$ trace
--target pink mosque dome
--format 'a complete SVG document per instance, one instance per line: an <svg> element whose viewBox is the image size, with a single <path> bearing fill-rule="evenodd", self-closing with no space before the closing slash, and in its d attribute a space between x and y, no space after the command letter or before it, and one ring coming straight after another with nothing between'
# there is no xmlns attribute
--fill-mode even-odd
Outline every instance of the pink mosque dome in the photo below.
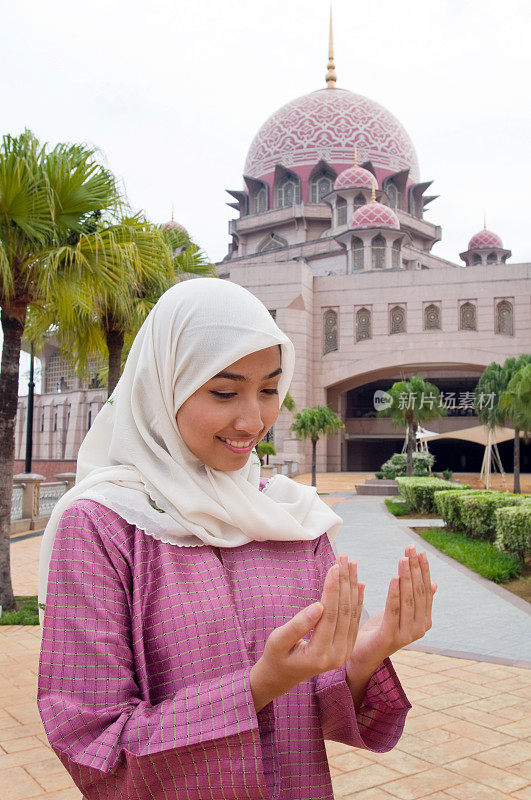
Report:
<svg viewBox="0 0 531 800"><path fill-rule="evenodd" d="M468 246L468 250L477 249L489 249L496 248L503 249L503 245L499 236L492 232L484 228L483 230L475 234L470 240Z"/></svg>
<svg viewBox="0 0 531 800"><path fill-rule="evenodd" d="M171 220L164 223L159 226L163 229L172 229L176 228L181 230L185 233L187 233L186 229L179 223L173 220Z"/></svg>
<svg viewBox="0 0 531 800"><path fill-rule="evenodd" d="M352 166L342 171L336 179L333 186L334 190L353 188L364 188L371 189L376 185L376 180L374 176L370 171L358 166Z"/></svg>
<svg viewBox="0 0 531 800"><path fill-rule="evenodd" d="M417 183L419 179L419 169L417 157L412 141L400 122L385 108L371 99L347 90L328 86L292 100L273 113L264 123L255 136L248 151L244 171L246 177L267 181L271 183L276 165L280 165L305 177L320 161L324 161L339 174L356 162L356 148L358 162L372 162L380 181L386 176L406 169L410 169L409 180Z"/></svg>
<svg viewBox="0 0 531 800"><path fill-rule="evenodd" d="M349 229L377 228L387 228L399 230L400 224L397 216L391 208L378 202L374 201L362 206L356 210L349 221L348 226Z"/></svg>

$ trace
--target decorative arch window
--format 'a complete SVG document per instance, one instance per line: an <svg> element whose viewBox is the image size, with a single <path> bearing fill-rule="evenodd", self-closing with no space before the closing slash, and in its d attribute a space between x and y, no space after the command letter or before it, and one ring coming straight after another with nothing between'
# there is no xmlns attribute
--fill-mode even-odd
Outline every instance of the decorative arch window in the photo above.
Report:
<svg viewBox="0 0 531 800"><path fill-rule="evenodd" d="M390 311L390 334L405 333L406 331L406 313L405 308L398 306L393 306Z"/></svg>
<svg viewBox="0 0 531 800"><path fill-rule="evenodd" d="M401 264L401 247L400 240L396 240L392 246L391 254L392 268L398 269Z"/></svg>
<svg viewBox="0 0 531 800"><path fill-rule="evenodd" d="M364 244L362 240L358 238L354 238L352 241L353 261L353 270L364 270Z"/></svg>
<svg viewBox="0 0 531 800"><path fill-rule="evenodd" d="M355 196L353 205L354 211L355 211L362 206L366 204L366 201L363 195L364 194L359 194Z"/></svg>
<svg viewBox="0 0 531 800"><path fill-rule="evenodd" d="M396 209L398 204L398 191L396 185L392 181L388 181L385 186L385 191L388 196L389 200L389 205L392 209Z"/></svg>
<svg viewBox="0 0 531 800"><path fill-rule="evenodd" d="M464 302L460 308L460 330L477 330L476 306L470 302Z"/></svg>
<svg viewBox="0 0 531 800"><path fill-rule="evenodd" d="M474 265L478 265L482 263L482 259L480 254L478 253L474 253L472 257L472 264Z"/></svg>
<svg viewBox="0 0 531 800"><path fill-rule="evenodd" d="M337 225L347 224L347 202L344 198L340 197L337 200L336 208L337 210Z"/></svg>
<svg viewBox="0 0 531 800"><path fill-rule="evenodd" d="M366 339L370 339L372 337L371 324L371 311L365 307L360 309L356 313L356 342L362 341Z"/></svg>
<svg viewBox="0 0 531 800"><path fill-rule="evenodd" d="M338 319L337 312L331 308L324 311L323 320L323 356L330 352L338 350Z"/></svg>
<svg viewBox="0 0 531 800"><path fill-rule="evenodd" d="M87 430L90 430L92 422L92 409L89 409L88 413L87 426Z"/></svg>
<svg viewBox="0 0 531 800"><path fill-rule="evenodd" d="M276 309L271 310L270 308L269 312L272 318L276 321Z"/></svg>
<svg viewBox="0 0 531 800"><path fill-rule="evenodd" d="M507 300L498 301L496 308L496 333L504 335L514 335L514 331L513 322L514 318L513 309L513 304Z"/></svg>
<svg viewBox="0 0 531 800"><path fill-rule="evenodd" d="M45 418L45 414L44 409L41 413L40 429L40 433L44 431Z"/></svg>
<svg viewBox="0 0 531 800"><path fill-rule="evenodd" d="M380 234L373 239L371 244L372 258L372 269L381 269L385 268L386 243L384 239Z"/></svg>
<svg viewBox="0 0 531 800"><path fill-rule="evenodd" d="M497 263L498 259L498 257L496 253L492 252L487 255L487 263L490 264Z"/></svg>
<svg viewBox="0 0 531 800"><path fill-rule="evenodd" d="M330 173L323 171L313 177L311 183L311 203L317 203L322 201L323 197L330 193L333 188L333 179Z"/></svg>
<svg viewBox="0 0 531 800"><path fill-rule="evenodd" d="M253 200L253 210L255 214L265 212L267 209L267 189L264 185L255 193Z"/></svg>
<svg viewBox="0 0 531 800"><path fill-rule="evenodd" d="M292 206L293 205L300 202L300 183L297 177L293 175L290 175L283 178L280 182L277 189L278 207Z"/></svg>
<svg viewBox="0 0 531 800"><path fill-rule="evenodd" d="M427 330L441 329L440 308L435 304L430 304L425 307L424 312L424 329Z"/></svg>
<svg viewBox="0 0 531 800"><path fill-rule="evenodd" d="M257 248L257 252L265 252L288 246L287 240L281 237L274 233L270 233L267 237L264 238Z"/></svg>

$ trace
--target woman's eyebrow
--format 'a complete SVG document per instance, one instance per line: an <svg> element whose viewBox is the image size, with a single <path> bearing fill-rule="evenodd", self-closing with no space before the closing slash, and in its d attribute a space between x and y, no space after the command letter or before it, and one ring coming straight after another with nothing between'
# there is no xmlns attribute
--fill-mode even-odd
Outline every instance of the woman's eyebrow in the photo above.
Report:
<svg viewBox="0 0 531 800"><path fill-rule="evenodd" d="M246 381L247 379L245 376L227 371L223 371L212 377L214 378L223 378L238 381ZM263 380L267 380L272 378L282 373L282 368L279 368L263 378Z"/></svg>

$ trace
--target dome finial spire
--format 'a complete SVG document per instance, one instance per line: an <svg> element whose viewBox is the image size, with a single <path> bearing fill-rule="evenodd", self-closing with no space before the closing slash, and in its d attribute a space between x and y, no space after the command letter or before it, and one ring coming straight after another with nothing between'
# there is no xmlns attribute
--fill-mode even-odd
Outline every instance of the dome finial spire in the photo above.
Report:
<svg viewBox="0 0 531 800"><path fill-rule="evenodd" d="M376 187L375 181L373 181L372 188L372 195L371 202L375 202L376 200L376 191L375 187Z"/></svg>
<svg viewBox="0 0 531 800"><path fill-rule="evenodd" d="M174 220L174 204L172 203L171 218L172 223Z"/></svg>
<svg viewBox="0 0 531 800"><path fill-rule="evenodd" d="M358 166L357 153L357 146L358 145L354 144L354 166L356 167Z"/></svg>
<svg viewBox="0 0 531 800"><path fill-rule="evenodd" d="M337 78L335 71L334 55L333 50L333 42L332 19L332 6L330 6L330 17L329 40L329 58L327 67L328 71L325 79L327 83L327 88L335 88L335 85Z"/></svg>
<svg viewBox="0 0 531 800"><path fill-rule="evenodd" d="M484 209L484 230L486 230L486 212Z"/></svg>

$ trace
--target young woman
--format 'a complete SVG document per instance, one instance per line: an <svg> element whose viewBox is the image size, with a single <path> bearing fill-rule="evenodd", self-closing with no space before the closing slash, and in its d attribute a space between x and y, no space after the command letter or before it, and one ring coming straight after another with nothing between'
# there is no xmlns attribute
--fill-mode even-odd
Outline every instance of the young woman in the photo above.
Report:
<svg viewBox="0 0 531 800"><path fill-rule="evenodd" d="M364 592L352 563L331 548L342 519L318 497L315 490L278 475L263 485L254 448L275 422L294 373L294 347L259 300L242 287L220 279L204 278L179 283L161 297L136 337L119 384L95 420L80 449L76 485L58 503L42 538L39 578L42 635L37 702L49 743L87 800L333 800L324 739L379 752L390 750L400 738L409 705L388 656L422 635L431 625L432 585L426 556L409 547L390 583L386 607L358 630Z"/></svg>

